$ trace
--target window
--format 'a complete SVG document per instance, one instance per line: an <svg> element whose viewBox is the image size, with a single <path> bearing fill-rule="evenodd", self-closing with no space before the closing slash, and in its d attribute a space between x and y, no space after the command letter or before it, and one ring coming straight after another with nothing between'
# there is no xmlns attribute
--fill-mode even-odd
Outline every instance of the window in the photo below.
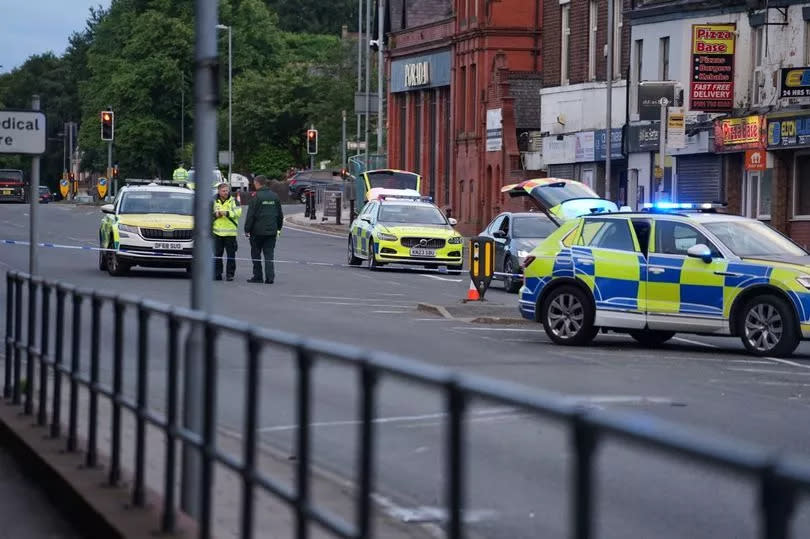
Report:
<svg viewBox="0 0 810 539"><path fill-rule="evenodd" d="M518 217L514 219L512 235L516 238L545 238L555 231L558 227L543 215L538 215L531 217Z"/></svg>
<svg viewBox="0 0 810 539"><path fill-rule="evenodd" d="M621 78L621 67L622 35L623 17L622 13L623 5L622 1L615 1L614 6L614 17L613 60L613 77L617 79Z"/></svg>
<svg viewBox="0 0 810 539"><path fill-rule="evenodd" d="M771 218L772 180L771 176L768 174L763 174L759 180L759 190L758 188L759 196L759 208L757 216L758 219L763 219L768 220Z"/></svg>
<svg viewBox="0 0 810 539"><path fill-rule="evenodd" d="M795 158L794 173L794 206L793 211L795 217L801 217L810 218L810 181L807 180L810 178L810 154L797 154Z"/></svg>
<svg viewBox="0 0 810 539"><path fill-rule="evenodd" d="M499 227L499 231L500 229L507 237L509 234L510 224L510 220L508 216L505 216L502 222Z"/></svg>
<svg viewBox="0 0 810 539"><path fill-rule="evenodd" d="M570 5L566 4L561 7L561 63L560 65L561 85L567 85L569 76L569 57L570 35Z"/></svg>
<svg viewBox="0 0 810 539"><path fill-rule="evenodd" d="M491 234L500 229L502 223L505 218L505 216L504 215L500 215L493 221L492 222L488 228L488 232Z"/></svg>
<svg viewBox="0 0 810 539"><path fill-rule="evenodd" d="M423 98L423 92L420 91L415 94L415 101L414 134L413 138L414 148L414 160L412 170L417 173L420 173L422 169L422 134Z"/></svg>
<svg viewBox="0 0 810 539"><path fill-rule="evenodd" d="M478 88L477 83L477 69L476 64L472 64L470 68L470 80L469 87L471 90L471 98L469 106L470 119L469 124L469 128L471 132L477 132L477 118L476 118L478 106L477 105L476 93Z"/></svg>
<svg viewBox="0 0 810 539"><path fill-rule="evenodd" d="M580 237L579 244L596 248L610 249L628 251L635 251L635 247L632 238L628 221L623 219L610 219L608 220L587 220L584 224Z"/></svg>
<svg viewBox="0 0 810 539"><path fill-rule="evenodd" d="M706 228L720 240L729 249L736 255L741 257L768 256L806 256L806 252L792 241L764 223L739 220L741 221L718 222L706 223Z"/></svg>
<svg viewBox="0 0 810 539"><path fill-rule="evenodd" d="M752 105L756 106L763 103L765 91L765 74L763 68L763 64L765 48L765 36L764 38L765 27L761 26L752 29L752 58L753 72L751 94Z"/></svg>
<svg viewBox="0 0 810 539"><path fill-rule="evenodd" d="M466 130L466 112L467 106L466 102L467 88L467 84L466 75L467 77L466 67L462 66L460 69L459 79L460 85L460 91L457 95L459 96L459 107L457 116L459 123L458 128L463 134Z"/></svg>
<svg viewBox="0 0 810 539"><path fill-rule="evenodd" d="M589 23L588 59L588 80L596 80L596 54L597 46L596 41L597 37L598 15L598 4L597 0L590 0Z"/></svg>
<svg viewBox="0 0 810 539"><path fill-rule="evenodd" d="M635 49L635 81L639 83L642 79L643 67L643 40L640 39L635 41L634 47Z"/></svg>
<svg viewBox="0 0 810 539"><path fill-rule="evenodd" d="M770 219L771 197L771 179L770 174L755 172L748 172L744 182L743 199L743 207L745 216L756 219Z"/></svg>
<svg viewBox="0 0 810 539"><path fill-rule="evenodd" d="M659 76L660 80L669 80L669 73L670 39L669 37L664 37L659 39L659 47L660 65Z"/></svg>
<svg viewBox="0 0 810 539"><path fill-rule="evenodd" d="M683 223L673 221L657 220L655 226L655 247L656 253L687 256L688 249L697 244L703 244L709 247L713 257L722 257L718 250L706 237L706 236L693 227Z"/></svg>
<svg viewBox="0 0 810 539"><path fill-rule="evenodd" d="M397 96L399 103L399 111L400 115L399 122L400 123L399 128L399 161L402 169L407 169L407 124L408 120L407 107L407 93L402 93Z"/></svg>
<svg viewBox="0 0 810 539"><path fill-rule="evenodd" d="M804 26L804 65L810 65L810 20L806 20Z"/></svg>

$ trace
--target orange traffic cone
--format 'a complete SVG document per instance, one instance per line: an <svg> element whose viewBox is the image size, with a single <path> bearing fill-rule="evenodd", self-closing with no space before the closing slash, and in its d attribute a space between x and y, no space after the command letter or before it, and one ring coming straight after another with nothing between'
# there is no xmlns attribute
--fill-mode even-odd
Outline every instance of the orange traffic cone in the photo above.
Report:
<svg viewBox="0 0 810 539"><path fill-rule="evenodd" d="M480 301L480 297L479 293L472 280L471 279L466 300L469 301Z"/></svg>

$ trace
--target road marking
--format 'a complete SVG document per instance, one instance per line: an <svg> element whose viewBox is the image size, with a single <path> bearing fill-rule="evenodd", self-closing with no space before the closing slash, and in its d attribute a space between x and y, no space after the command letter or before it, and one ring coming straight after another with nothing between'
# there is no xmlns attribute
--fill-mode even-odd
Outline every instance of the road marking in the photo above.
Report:
<svg viewBox="0 0 810 539"><path fill-rule="evenodd" d="M403 311L399 310L395 311L391 310L377 310L375 311L371 311L372 313L387 314L403 314L409 312L407 311Z"/></svg>
<svg viewBox="0 0 810 539"><path fill-rule="evenodd" d="M377 308L386 307L391 307L395 306L402 307L397 305L391 305L390 303L382 304L359 303L349 302L344 302L330 301L328 302L320 302L319 305L339 305L344 306L367 307L379 307Z"/></svg>
<svg viewBox="0 0 810 539"><path fill-rule="evenodd" d="M410 422L444 418L449 414L443 412L429 414L408 416L396 416L380 418L376 418L372 422L376 424L384 424ZM363 421L355 420L337 420L339 421L315 422L309 424L309 428L352 426L361 425ZM481 416L501 414L512 412L515 408L493 408L489 409L475 410L469 413L473 416ZM294 425L285 425L259 428L258 432L263 433L296 430L300 427L296 424Z"/></svg>
<svg viewBox="0 0 810 539"><path fill-rule="evenodd" d="M728 368L727 370L733 371L754 373L769 374L774 374L794 376L810 376L810 372L804 373L806 372L786 371L782 370L762 369L755 369L733 368Z"/></svg>
<svg viewBox="0 0 810 539"><path fill-rule="evenodd" d="M437 523L447 523L447 510L439 507L422 506L414 509L400 507L389 510L389 514L393 517L405 523L414 524ZM496 511L487 509L464 509L462 518L465 523L475 523L496 518L498 514Z"/></svg>
<svg viewBox="0 0 810 539"><path fill-rule="evenodd" d="M434 275L421 274L422 276L433 279L438 280L449 282L462 282L462 279L452 279Z"/></svg>
<svg viewBox="0 0 810 539"><path fill-rule="evenodd" d="M487 423L504 422L508 420L518 420L526 418L532 418L533 416L527 413L511 413L505 414L470 418L465 421L468 423ZM440 427L444 425L444 422L440 421L429 421L427 422L418 422L401 426L397 428L406 429L412 429L436 427Z"/></svg>
<svg viewBox="0 0 810 539"><path fill-rule="evenodd" d="M350 300L358 302L381 301L383 298L375 298L367 297L359 298L355 297L333 296L307 295L296 295L286 294L282 296L299 299L307 299L330 300ZM392 300L394 299L386 301L399 302L406 302L411 303L411 300Z"/></svg>
<svg viewBox="0 0 810 539"><path fill-rule="evenodd" d="M675 340L686 343L711 348L719 348L719 346L712 344L680 337L673 337L673 340Z"/></svg>
<svg viewBox="0 0 810 539"><path fill-rule="evenodd" d="M546 333L544 329L531 329L509 328L504 328L474 327L454 327L450 329L459 330L484 331L493 331L516 332Z"/></svg>
<svg viewBox="0 0 810 539"><path fill-rule="evenodd" d="M764 357L764 359L769 361L788 365L801 368L810 369L810 365L802 364L798 363L788 360L779 358L771 357Z"/></svg>

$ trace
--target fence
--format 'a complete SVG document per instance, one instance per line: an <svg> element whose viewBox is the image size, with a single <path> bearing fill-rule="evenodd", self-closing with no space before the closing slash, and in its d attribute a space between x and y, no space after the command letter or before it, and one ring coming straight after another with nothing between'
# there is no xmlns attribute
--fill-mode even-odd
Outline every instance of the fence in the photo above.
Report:
<svg viewBox="0 0 810 539"><path fill-rule="evenodd" d="M285 501L295 512L295 538L307 538L310 522L343 539L372 537L372 496L375 486L375 418L379 397L377 388L383 377L399 377L440 391L446 408L444 459L446 536L455 539L463 538L466 473L465 421L471 400L481 398L561 423L568 429L573 457L570 472L570 536L579 539L594 537L595 450L608 438L702 463L713 468L742 474L759 482L761 537L777 539L788 537L790 519L799 496L810 492L810 467L805 463L782 459L762 449L725 439L699 437L671 424L613 412L588 412L560 398L483 378L457 375L450 371L382 353L367 355L359 350L334 343L304 340L297 336L254 327L241 322L143 300L78 289L68 285L12 272L7 274L4 396L56 436L63 435L62 387L68 386L66 450L77 451L79 417L78 394L81 387L89 394L85 464L92 468L98 461L99 424L97 414L100 397L111 401L109 483L117 484L122 476L121 441L122 413L131 413L136 423L132 491L132 505L142 507L145 501L146 426L157 428L165 438L166 473L162 493L162 532L173 532L176 525L175 467L178 444L197 451L202 461L199 529L201 538L211 537L214 466L222 466L239 475L241 483L240 534L246 538L254 537L254 502L258 489ZM312 454L311 450L312 368L316 361L335 361L355 370L359 380L360 413L356 516L351 525L314 504L310 494ZM294 353L297 382L296 423L297 471L293 490L264 475L257 466L261 352L267 346L282 347ZM215 440L218 367L215 351L217 340L226 334L238 337L247 350L247 374L244 384L244 441L241 458L218 450ZM205 383L204 426L202 433L189 432L179 424L180 325L204 329L204 340L201 355ZM166 350L167 402L165 412L150 408L147 397L150 329L149 320L160 316L169 330ZM135 400L128 398L124 389L125 311L136 315L137 367L135 371ZM102 308L112 307L112 387L99 383ZM82 354L82 305L90 303L90 354ZM70 363L66 365L65 340L71 335ZM70 306L70 328L66 323ZM55 311L51 302L55 293Z"/></svg>
<svg viewBox="0 0 810 539"><path fill-rule="evenodd" d="M368 154L368 162L367 164L364 155L351 156L348 158L349 164L349 171L352 176L357 176L367 170L372 170L386 168L387 164L387 154Z"/></svg>

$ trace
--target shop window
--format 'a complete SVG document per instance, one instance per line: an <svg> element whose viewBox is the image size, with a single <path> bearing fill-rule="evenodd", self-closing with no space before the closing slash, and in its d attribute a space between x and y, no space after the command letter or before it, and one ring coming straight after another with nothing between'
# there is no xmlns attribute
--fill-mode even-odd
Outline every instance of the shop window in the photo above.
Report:
<svg viewBox="0 0 810 539"><path fill-rule="evenodd" d="M561 7L561 62L560 67L561 81L561 85L567 85L569 77L569 64L570 30L570 5L566 4Z"/></svg>
<svg viewBox="0 0 810 539"><path fill-rule="evenodd" d="M748 172L747 175L743 193L743 205L745 216L752 218L763 220L769 220L771 211L771 180L770 175L758 172Z"/></svg>
<svg viewBox="0 0 810 539"><path fill-rule="evenodd" d="M669 68L670 46L670 37L662 37L659 41L660 68L659 75L660 80L669 80Z"/></svg>
<svg viewBox="0 0 810 539"><path fill-rule="evenodd" d="M794 198L793 211L794 217L798 217L810 219L810 154L805 153L796 155L795 159L793 180L794 184Z"/></svg>
<svg viewBox="0 0 810 539"><path fill-rule="evenodd" d="M590 0L589 19L588 61L588 80L596 80L596 54L597 46L596 42L597 38L598 16L598 4L597 0Z"/></svg>

